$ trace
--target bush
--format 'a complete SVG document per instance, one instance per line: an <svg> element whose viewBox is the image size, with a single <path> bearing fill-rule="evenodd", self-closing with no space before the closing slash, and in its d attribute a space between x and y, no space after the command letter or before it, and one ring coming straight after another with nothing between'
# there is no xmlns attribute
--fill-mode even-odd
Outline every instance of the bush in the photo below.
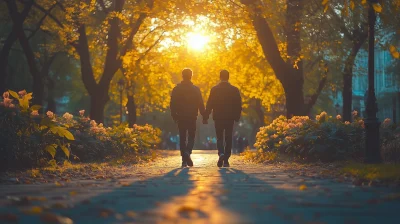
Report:
<svg viewBox="0 0 400 224"><path fill-rule="evenodd" d="M79 116L74 117L71 113L66 113L62 116L58 116L48 110L45 115L39 115L40 106L30 106L30 101L33 95L24 91L17 92L9 91L3 94L2 102L0 102L0 169L13 168L20 168L49 165L54 165L58 162L74 160L87 161L111 159L123 156L131 156L138 157L142 154L148 153L150 149L160 141L161 131L148 125L144 126L135 126L131 129L126 124L115 127L103 127L103 124L98 124L94 121L84 116L84 111L79 111Z"/></svg>
<svg viewBox="0 0 400 224"><path fill-rule="evenodd" d="M362 159L365 145L364 121L358 116L356 110L353 113L353 122L342 122L339 114L334 118L323 112L313 120L306 116L300 116L287 119L283 116L278 117L269 125L261 128L257 134L255 146L258 150L269 151L275 151L280 153L287 154L298 159L308 161L320 161L327 162L337 160L350 159ZM381 126L382 144L386 144L391 139L393 139L397 130L395 126L390 124L390 120L386 119Z"/></svg>

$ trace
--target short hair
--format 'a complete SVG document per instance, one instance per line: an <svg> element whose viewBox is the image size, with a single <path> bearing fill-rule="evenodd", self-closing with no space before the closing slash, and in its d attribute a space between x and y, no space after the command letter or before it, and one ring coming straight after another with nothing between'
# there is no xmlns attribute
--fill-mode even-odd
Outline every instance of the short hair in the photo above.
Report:
<svg viewBox="0 0 400 224"><path fill-rule="evenodd" d="M220 73L220 79L224 81L230 80L229 79L229 72L226 70L221 70Z"/></svg>
<svg viewBox="0 0 400 224"><path fill-rule="evenodd" d="M182 76L183 80L191 80L193 72L191 69L187 68L186 68L182 70Z"/></svg>

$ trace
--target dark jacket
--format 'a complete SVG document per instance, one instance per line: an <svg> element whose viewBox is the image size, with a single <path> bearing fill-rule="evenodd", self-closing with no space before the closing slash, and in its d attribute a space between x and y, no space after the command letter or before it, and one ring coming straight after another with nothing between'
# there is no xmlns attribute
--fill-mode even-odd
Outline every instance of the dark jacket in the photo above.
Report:
<svg viewBox="0 0 400 224"><path fill-rule="evenodd" d="M204 104L201 93L198 87L194 85L189 81L183 81L175 87L172 92L171 96L170 107L172 116L175 121L180 120L197 120L198 110L204 116L205 109Z"/></svg>
<svg viewBox="0 0 400 224"><path fill-rule="evenodd" d="M207 117L213 110L213 120L239 120L241 115L242 107L242 102L239 90L237 87L233 86L228 82L222 82L212 88L210 94L207 104L206 109L206 113Z"/></svg>

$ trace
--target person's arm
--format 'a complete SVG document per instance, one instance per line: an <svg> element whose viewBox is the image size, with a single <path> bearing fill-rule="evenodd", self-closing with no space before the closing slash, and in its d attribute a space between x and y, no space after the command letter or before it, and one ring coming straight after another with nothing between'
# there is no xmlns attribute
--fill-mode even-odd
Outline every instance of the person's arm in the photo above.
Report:
<svg viewBox="0 0 400 224"><path fill-rule="evenodd" d="M172 91L171 96L170 105L171 115L174 121L178 120L177 119L177 110L176 93L176 89L175 87Z"/></svg>
<svg viewBox="0 0 400 224"><path fill-rule="evenodd" d="M199 103L198 107L200 114L204 117L202 118L206 118L207 117L208 120L208 115L206 117L204 102L200 91L198 88L198 90Z"/></svg>
<svg viewBox="0 0 400 224"><path fill-rule="evenodd" d="M240 117L241 117L242 107L242 99L240 94L239 89L236 88L235 95L235 100L236 104L235 113L236 111L235 121L239 121Z"/></svg>
<svg viewBox="0 0 400 224"><path fill-rule="evenodd" d="M214 108L214 95L213 91L214 93L213 89L211 89L209 97L206 105L205 114L207 118L207 120L211 112Z"/></svg>

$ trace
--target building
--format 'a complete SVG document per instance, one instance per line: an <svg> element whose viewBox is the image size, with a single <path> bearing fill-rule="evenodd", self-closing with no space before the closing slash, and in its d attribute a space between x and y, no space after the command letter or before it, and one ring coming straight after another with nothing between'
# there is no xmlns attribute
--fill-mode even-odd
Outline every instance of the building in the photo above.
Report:
<svg viewBox="0 0 400 224"><path fill-rule="evenodd" d="M375 48L375 88L377 101L379 110L377 115L380 121L382 121L386 118L389 118L395 121L400 121L400 89L396 78L400 76L400 71L393 71L390 67L395 62L389 51L381 48ZM356 110L360 112L361 116L365 117L365 107L366 93L368 86L368 71L367 67L368 63L368 51L361 49L356 58L353 70L353 110ZM341 92L339 92L334 100L336 104L342 106L343 102Z"/></svg>

